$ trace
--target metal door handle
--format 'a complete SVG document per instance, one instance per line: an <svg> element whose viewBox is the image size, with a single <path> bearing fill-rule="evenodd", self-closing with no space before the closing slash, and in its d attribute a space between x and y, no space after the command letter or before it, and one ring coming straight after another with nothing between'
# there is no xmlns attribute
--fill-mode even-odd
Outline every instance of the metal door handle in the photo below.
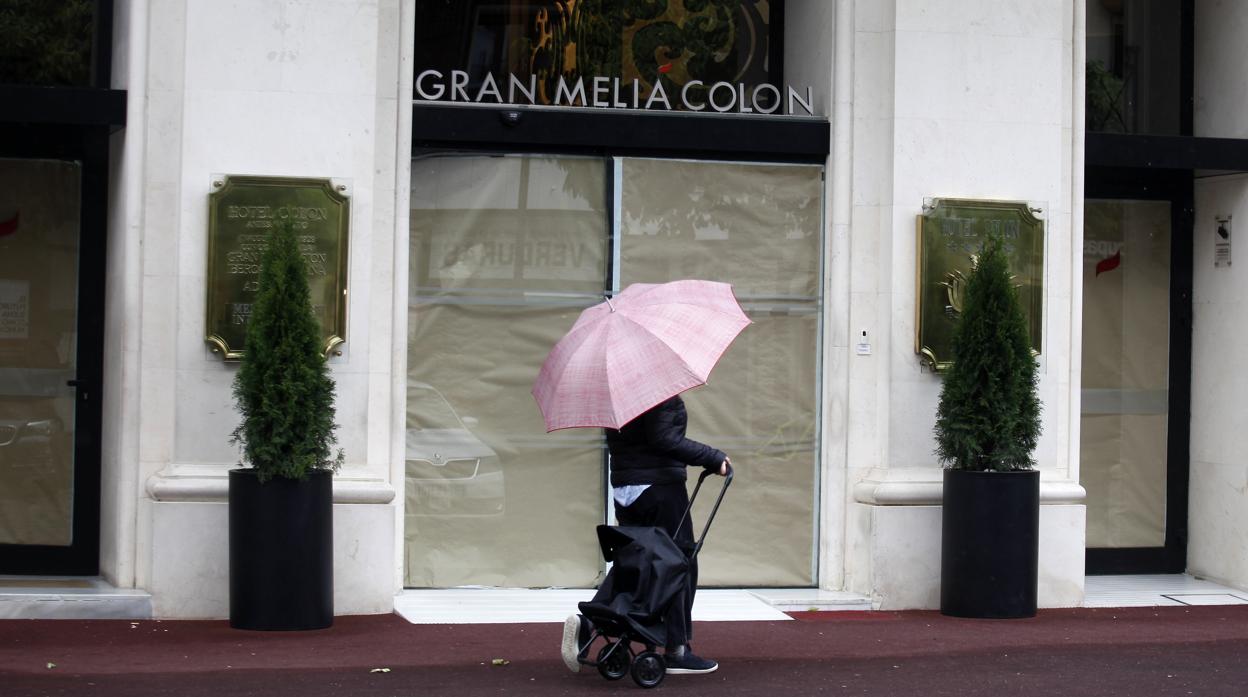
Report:
<svg viewBox="0 0 1248 697"><path fill-rule="evenodd" d="M66 385L78 389L86 386L86 382L76 379L71 379L66 381ZM78 398L83 401L87 401L89 398L89 393L85 390L80 390L77 394Z"/></svg>

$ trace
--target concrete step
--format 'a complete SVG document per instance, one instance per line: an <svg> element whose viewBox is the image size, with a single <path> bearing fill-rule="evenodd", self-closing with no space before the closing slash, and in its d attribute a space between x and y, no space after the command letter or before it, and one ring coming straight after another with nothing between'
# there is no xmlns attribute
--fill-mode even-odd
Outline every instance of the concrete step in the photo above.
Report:
<svg viewBox="0 0 1248 697"><path fill-rule="evenodd" d="M0 619L152 619L152 596L146 591L130 589L118 589L98 577L0 576Z"/></svg>

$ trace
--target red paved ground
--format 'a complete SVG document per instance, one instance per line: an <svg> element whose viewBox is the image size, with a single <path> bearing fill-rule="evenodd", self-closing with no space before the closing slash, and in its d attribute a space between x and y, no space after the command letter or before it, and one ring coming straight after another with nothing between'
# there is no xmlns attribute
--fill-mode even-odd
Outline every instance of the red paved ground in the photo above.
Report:
<svg viewBox="0 0 1248 697"><path fill-rule="evenodd" d="M665 693L688 695L994 695L1248 696L1248 606L1217 607L1042 611L1036 619L1005 621L958 620L930 612L882 613L800 613L794 622L699 623L695 645L698 651L721 661L721 671L707 676L671 676L659 689ZM231 630L224 622L0 621L0 697L35 695L296 695L303 697L322 695L580 695L637 694L630 679L609 683L594 673L570 674L556 653L560 625L411 625L396 616L340 617L331 630L297 633L260 633Z"/></svg>

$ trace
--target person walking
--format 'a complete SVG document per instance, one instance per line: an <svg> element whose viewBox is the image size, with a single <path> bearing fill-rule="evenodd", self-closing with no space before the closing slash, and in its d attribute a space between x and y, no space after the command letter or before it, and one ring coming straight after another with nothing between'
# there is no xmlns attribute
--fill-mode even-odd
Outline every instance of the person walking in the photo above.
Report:
<svg viewBox="0 0 1248 697"><path fill-rule="evenodd" d="M702 467L725 477L731 470L731 462L724 452L686 437L687 413L683 400L677 395L651 408L618 429L604 429L611 460L611 483L617 521L623 526L659 527L666 531L687 555L694 551L693 520L680 524L689 503L686 485L688 466ZM691 613L697 586L697 563L694 557L690 562L688 587L672 602L664 619L667 639L665 659L668 674L702 674L714 672L718 667L717 662L697 656L688 645L693 633ZM579 672L581 656L593 631L588 619L581 615L571 615L565 622L561 651L564 662L572 672Z"/></svg>

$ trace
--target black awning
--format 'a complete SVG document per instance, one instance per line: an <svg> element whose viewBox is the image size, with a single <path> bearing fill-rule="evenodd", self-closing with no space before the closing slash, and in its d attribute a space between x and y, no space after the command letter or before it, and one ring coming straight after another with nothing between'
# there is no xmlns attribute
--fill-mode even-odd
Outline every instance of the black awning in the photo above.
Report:
<svg viewBox="0 0 1248 697"><path fill-rule="evenodd" d="M0 124L63 125L102 126L120 127L125 125L126 115L126 90L120 90L78 87L38 87L18 85L0 85Z"/></svg>

